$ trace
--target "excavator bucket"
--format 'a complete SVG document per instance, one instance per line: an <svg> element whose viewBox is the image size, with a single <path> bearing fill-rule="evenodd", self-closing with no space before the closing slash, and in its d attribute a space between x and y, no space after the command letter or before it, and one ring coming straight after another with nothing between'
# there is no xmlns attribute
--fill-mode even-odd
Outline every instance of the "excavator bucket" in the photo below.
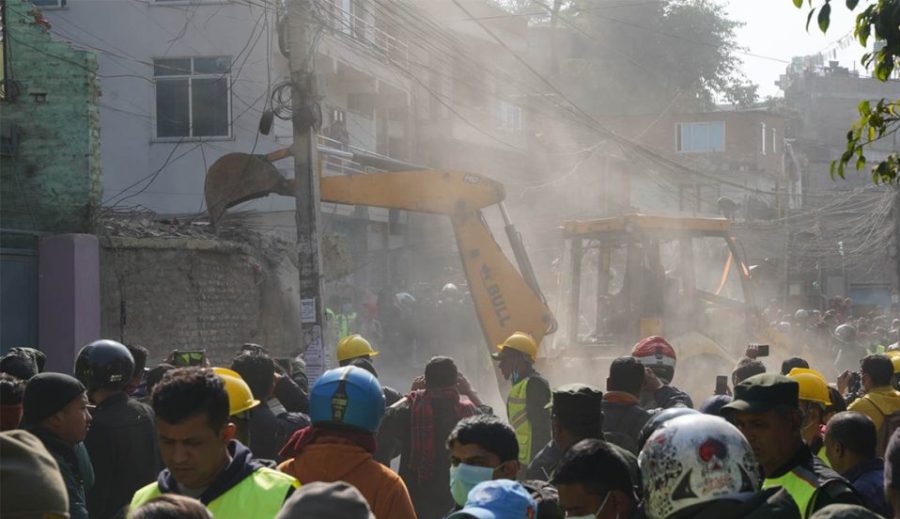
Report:
<svg viewBox="0 0 900 519"><path fill-rule="evenodd" d="M243 153L229 153L216 160L208 170L205 183L205 197L211 224L215 226L229 208L246 201L264 197L273 193L292 197L294 192L293 180L283 177L271 160L271 155L254 155Z"/></svg>

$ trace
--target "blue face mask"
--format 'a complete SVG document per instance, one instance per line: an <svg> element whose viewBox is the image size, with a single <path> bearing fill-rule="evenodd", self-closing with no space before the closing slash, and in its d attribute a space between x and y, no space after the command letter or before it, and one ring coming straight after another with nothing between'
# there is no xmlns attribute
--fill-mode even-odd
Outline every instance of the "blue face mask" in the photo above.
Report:
<svg viewBox="0 0 900 519"><path fill-rule="evenodd" d="M482 467L461 463L455 466L451 465L450 470L450 485L451 493L457 505L464 506L467 500L468 493L479 483L493 479L493 473L495 469L488 467Z"/></svg>

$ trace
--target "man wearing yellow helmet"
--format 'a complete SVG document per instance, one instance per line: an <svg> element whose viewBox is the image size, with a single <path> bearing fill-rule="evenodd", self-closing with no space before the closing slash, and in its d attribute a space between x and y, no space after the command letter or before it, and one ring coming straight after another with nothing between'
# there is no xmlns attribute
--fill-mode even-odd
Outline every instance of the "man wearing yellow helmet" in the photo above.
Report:
<svg viewBox="0 0 900 519"><path fill-rule="evenodd" d="M362 336L358 334L354 334L343 337L338 341L337 346L336 357L340 367L346 366L356 359L361 358L370 359L380 354L373 349L370 342Z"/></svg>
<svg viewBox="0 0 900 519"><path fill-rule="evenodd" d="M824 376L815 370L802 368L792 368L787 377L799 383L799 406L803 416L803 424L801 428L801 435L804 443L809 447L810 451L826 464L831 466L825 451L824 440L822 429L825 423L826 409L831 403L830 394Z"/></svg>
<svg viewBox="0 0 900 519"><path fill-rule="evenodd" d="M263 351L249 351L245 350L233 359L231 367L248 386L254 398L263 403L247 411L249 415L249 447L257 458L280 461L278 451L294 432L309 425L309 419L293 399L286 396L300 391L289 377L277 375L275 362ZM306 408L308 411L308 397L302 395L306 401Z"/></svg>
<svg viewBox="0 0 900 519"><path fill-rule="evenodd" d="M226 368L214 367L213 370L223 382L225 389L228 394L229 406L229 416L236 427L235 439L248 446L250 445L249 411L259 405L260 401L254 398L250 388L237 372Z"/></svg>
<svg viewBox="0 0 900 519"><path fill-rule="evenodd" d="M513 385L507 399L507 410L510 423L515 431L519 444L519 460L523 467L527 467L540 450L551 440L551 422L547 405L550 401L551 394L548 382L533 367L538 352L538 344L532 336L523 332L516 332L497 347L500 351L491 355L499 363L499 367L505 379L510 380Z"/></svg>

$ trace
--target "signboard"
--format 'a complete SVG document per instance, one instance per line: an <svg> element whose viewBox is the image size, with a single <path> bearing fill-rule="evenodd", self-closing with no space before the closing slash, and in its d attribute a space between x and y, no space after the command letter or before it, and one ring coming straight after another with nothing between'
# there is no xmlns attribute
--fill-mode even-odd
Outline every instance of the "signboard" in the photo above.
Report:
<svg viewBox="0 0 900 519"><path fill-rule="evenodd" d="M313 332L316 338L309 342L306 350L303 355L304 360L306 363L306 372L310 386L328 369L328 357L324 349L320 327L316 326L312 328L318 329L318 333Z"/></svg>
<svg viewBox="0 0 900 519"><path fill-rule="evenodd" d="M307 299L301 299L300 312L301 310L301 323L306 324L312 324L316 323L316 302L315 298L311 298Z"/></svg>

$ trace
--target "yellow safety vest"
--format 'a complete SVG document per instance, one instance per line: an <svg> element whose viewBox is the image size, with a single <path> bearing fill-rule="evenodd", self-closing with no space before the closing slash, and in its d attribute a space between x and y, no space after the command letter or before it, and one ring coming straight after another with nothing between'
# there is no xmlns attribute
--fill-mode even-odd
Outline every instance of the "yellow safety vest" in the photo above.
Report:
<svg viewBox="0 0 900 519"><path fill-rule="evenodd" d="M825 448L824 445L817 451L816 455L827 467L831 468L831 463L827 456L827 453Z"/></svg>
<svg viewBox="0 0 900 519"><path fill-rule="evenodd" d="M262 467L207 505L207 507L216 519L244 519L248 518L271 519L278 514L290 489L300 487L299 482L291 476L270 468ZM158 485L155 481L136 491L130 505L130 510L134 510L162 494Z"/></svg>
<svg viewBox="0 0 900 519"><path fill-rule="evenodd" d="M527 385L529 378L525 378L514 385L509 394L507 401L507 410L510 423L515 432L519 446L519 460L522 465L526 466L530 463L532 454L532 425L528 419L526 403L527 403L526 395Z"/></svg>
<svg viewBox="0 0 900 519"><path fill-rule="evenodd" d="M806 518L812 515L810 512L811 505L818 490L817 480L816 475L801 467L795 467L794 469L777 478L766 478L763 483L762 488L766 489L779 486L785 489L795 502L800 512L802 518Z"/></svg>

